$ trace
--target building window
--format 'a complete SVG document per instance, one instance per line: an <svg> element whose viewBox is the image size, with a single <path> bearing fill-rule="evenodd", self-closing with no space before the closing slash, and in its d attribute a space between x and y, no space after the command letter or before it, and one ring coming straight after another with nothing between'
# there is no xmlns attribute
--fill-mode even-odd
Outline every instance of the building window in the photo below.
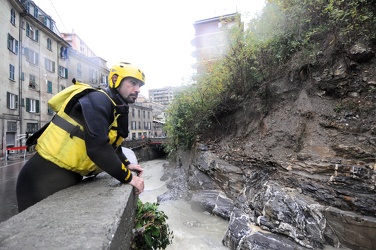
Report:
<svg viewBox="0 0 376 250"><path fill-rule="evenodd" d="M131 124L131 128L132 130L136 130L136 121L132 121Z"/></svg>
<svg viewBox="0 0 376 250"><path fill-rule="evenodd" d="M141 122L138 122L138 129L141 129Z"/></svg>
<svg viewBox="0 0 376 250"><path fill-rule="evenodd" d="M79 62L77 65L77 75L78 77L82 77L82 66Z"/></svg>
<svg viewBox="0 0 376 250"><path fill-rule="evenodd" d="M15 80L15 66L11 64L9 66L9 79L13 81Z"/></svg>
<svg viewBox="0 0 376 250"><path fill-rule="evenodd" d="M55 62L51 60L50 60L47 58L45 58L45 69L50 72L55 72Z"/></svg>
<svg viewBox="0 0 376 250"><path fill-rule="evenodd" d="M49 38L47 38L47 49L51 51L52 51L52 40Z"/></svg>
<svg viewBox="0 0 376 250"><path fill-rule="evenodd" d="M26 98L26 111L32 113L39 113L39 100L32 99L28 98Z"/></svg>
<svg viewBox="0 0 376 250"><path fill-rule="evenodd" d="M150 118L150 111L148 111L148 115L147 116L149 120Z"/></svg>
<svg viewBox="0 0 376 250"><path fill-rule="evenodd" d="M54 113L53 109L49 106L47 106L47 111L48 115L53 115Z"/></svg>
<svg viewBox="0 0 376 250"><path fill-rule="evenodd" d="M7 43L8 49L14 53L14 54L18 54L18 49L19 45L18 41L14 38L8 33L8 39Z"/></svg>
<svg viewBox="0 0 376 250"><path fill-rule="evenodd" d="M135 110L136 109L132 108L132 118L136 117L135 116Z"/></svg>
<svg viewBox="0 0 376 250"><path fill-rule="evenodd" d="M97 72L95 70L91 69L90 70L90 74L89 72L90 76L90 79L89 79L91 83L98 83L97 74Z"/></svg>
<svg viewBox="0 0 376 250"><path fill-rule="evenodd" d="M15 121L7 121L7 131L10 132L17 132L17 122Z"/></svg>
<svg viewBox="0 0 376 250"><path fill-rule="evenodd" d="M38 123L27 123L27 129L26 127L27 133L31 133L32 134L38 131L39 128Z"/></svg>
<svg viewBox="0 0 376 250"><path fill-rule="evenodd" d="M62 79L63 78L67 79L68 77L68 69L62 66L59 66L59 75Z"/></svg>
<svg viewBox="0 0 376 250"><path fill-rule="evenodd" d="M33 27L33 26L28 23L26 23L26 35L33 40L37 42L38 42L39 38L39 31Z"/></svg>
<svg viewBox="0 0 376 250"><path fill-rule="evenodd" d="M52 82L51 81L47 81L47 93L48 93L52 94Z"/></svg>
<svg viewBox="0 0 376 250"><path fill-rule="evenodd" d="M99 83L103 86L107 86L107 79L106 75L101 74L101 83Z"/></svg>
<svg viewBox="0 0 376 250"><path fill-rule="evenodd" d="M68 48L66 48L62 46L60 49L60 57L63 59L67 59L68 57Z"/></svg>
<svg viewBox="0 0 376 250"><path fill-rule="evenodd" d="M138 111L138 118L142 117L141 116L141 114L140 110L136 110Z"/></svg>
<svg viewBox="0 0 376 250"><path fill-rule="evenodd" d="M50 29L51 30L53 30L53 23L51 19L49 17L45 16L44 17L44 25Z"/></svg>
<svg viewBox="0 0 376 250"><path fill-rule="evenodd" d="M36 88L36 76L30 74L29 77L29 88L34 89Z"/></svg>
<svg viewBox="0 0 376 250"><path fill-rule="evenodd" d="M35 5L34 7L34 17L38 19L39 14L39 10Z"/></svg>
<svg viewBox="0 0 376 250"><path fill-rule="evenodd" d="M15 21L16 17L15 11L12 7L11 12L11 17L10 22L14 25L15 25Z"/></svg>
<svg viewBox="0 0 376 250"><path fill-rule="evenodd" d="M38 65L39 63L39 54L30 49L25 50L27 51L27 56L26 60L31 63L35 65Z"/></svg>
<svg viewBox="0 0 376 250"><path fill-rule="evenodd" d="M17 109L18 105L18 95L13 94L9 92L7 92L7 108L9 109L13 109L11 110Z"/></svg>

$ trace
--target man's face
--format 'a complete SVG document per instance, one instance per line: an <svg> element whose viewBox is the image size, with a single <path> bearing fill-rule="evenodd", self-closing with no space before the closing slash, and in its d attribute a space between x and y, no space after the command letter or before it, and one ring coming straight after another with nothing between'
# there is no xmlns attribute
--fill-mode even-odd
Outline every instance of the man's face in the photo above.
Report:
<svg viewBox="0 0 376 250"><path fill-rule="evenodd" d="M139 80L135 78L129 77L125 78L124 78L121 83L117 90L118 90L118 92L123 98L127 103L134 103L137 98L139 93L140 93L140 88L142 84L143 83Z"/></svg>

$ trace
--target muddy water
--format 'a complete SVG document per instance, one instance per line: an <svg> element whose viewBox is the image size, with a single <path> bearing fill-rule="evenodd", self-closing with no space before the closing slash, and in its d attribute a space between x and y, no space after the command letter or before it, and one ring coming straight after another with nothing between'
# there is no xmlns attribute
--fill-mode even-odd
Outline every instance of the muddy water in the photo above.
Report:
<svg viewBox="0 0 376 250"><path fill-rule="evenodd" d="M223 246L221 242L228 226L228 222L218 217L213 216L208 213L199 212L191 210L190 206L187 202L180 200L176 201L164 201L159 205L159 209L165 213L168 217L168 224L174 235L173 243L166 248L168 250L208 250L228 250L229 248ZM159 181L163 174L163 164L168 161L162 160L151 160L153 161L142 162L140 163L144 169L145 190L140 196L141 202L157 202L157 196L167 191L164 181ZM344 247L334 247L325 245L323 250L351 250ZM255 226L255 229L261 230L259 227Z"/></svg>
<svg viewBox="0 0 376 250"><path fill-rule="evenodd" d="M162 201L158 208L168 216L168 224L174 235L173 243L166 248L168 250L181 250L185 249L194 250L200 250L213 249L215 250L230 249L222 245L222 239L226 231L229 222L208 213L193 211L188 203L179 199L178 201ZM163 174L163 163L167 162L164 160L151 160L153 161L142 162L140 163L144 169L145 190L140 196L141 202L157 202L157 196L167 191L164 181L159 181Z"/></svg>

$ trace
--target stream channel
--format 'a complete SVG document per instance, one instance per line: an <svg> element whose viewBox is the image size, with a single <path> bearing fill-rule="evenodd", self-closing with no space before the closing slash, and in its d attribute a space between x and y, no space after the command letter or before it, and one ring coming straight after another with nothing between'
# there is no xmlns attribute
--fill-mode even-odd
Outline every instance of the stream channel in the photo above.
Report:
<svg viewBox="0 0 376 250"><path fill-rule="evenodd" d="M215 250L230 249L222 245L222 239L227 229L228 221L205 212L200 212L192 210L190 204L184 200L170 200L168 201L162 201L159 206L159 210L164 212L168 218L167 222L174 236L172 243L165 249L170 250L180 249L199 250L213 249ZM143 177L145 181L145 190L139 197L143 203L148 202L153 203L157 203L157 197L167 191L167 188L164 181L160 180L164 172L163 164L168 162L163 159L140 162L140 164L144 169Z"/></svg>

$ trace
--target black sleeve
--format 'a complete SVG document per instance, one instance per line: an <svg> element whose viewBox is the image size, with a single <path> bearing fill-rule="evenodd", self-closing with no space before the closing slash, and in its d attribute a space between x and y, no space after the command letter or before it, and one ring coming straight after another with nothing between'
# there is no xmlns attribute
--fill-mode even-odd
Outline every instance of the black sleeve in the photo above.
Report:
<svg viewBox="0 0 376 250"><path fill-rule="evenodd" d="M130 163L126 156L124 154L121 148L121 146L119 146L115 151L117 155L122 162L125 166L128 166Z"/></svg>
<svg viewBox="0 0 376 250"><path fill-rule="evenodd" d="M114 106L110 99L103 93L95 91L86 95L79 100L81 107L84 120L84 137L86 146L86 150L89 157L98 167L123 183L131 182L132 174L130 170L126 167L129 163L127 164L120 159L111 144L110 146L108 135L109 127L114 119Z"/></svg>

